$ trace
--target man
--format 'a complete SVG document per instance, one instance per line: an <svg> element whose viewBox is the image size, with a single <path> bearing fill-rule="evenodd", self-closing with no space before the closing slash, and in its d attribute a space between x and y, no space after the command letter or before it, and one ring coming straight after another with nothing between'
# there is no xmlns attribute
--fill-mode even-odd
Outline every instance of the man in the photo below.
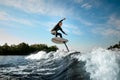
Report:
<svg viewBox="0 0 120 80"><path fill-rule="evenodd" d="M60 20L55 27L51 30L51 34L55 35L56 38L58 35L62 38L62 34L57 32L59 31L59 30L66 35L68 35L62 30L61 26L62 28L62 21L66 19L65 17L64 19Z"/></svg>

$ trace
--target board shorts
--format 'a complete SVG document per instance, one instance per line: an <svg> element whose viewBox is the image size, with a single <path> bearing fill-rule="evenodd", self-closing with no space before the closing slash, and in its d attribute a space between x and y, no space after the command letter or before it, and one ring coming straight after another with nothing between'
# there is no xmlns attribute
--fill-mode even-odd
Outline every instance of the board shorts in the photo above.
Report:
<svg viewBox="0 0 120 80"><path fill-rule="evenodd" d="M51 34L56 35L57 32L53 30L52 32L51 30Z"/></svg>

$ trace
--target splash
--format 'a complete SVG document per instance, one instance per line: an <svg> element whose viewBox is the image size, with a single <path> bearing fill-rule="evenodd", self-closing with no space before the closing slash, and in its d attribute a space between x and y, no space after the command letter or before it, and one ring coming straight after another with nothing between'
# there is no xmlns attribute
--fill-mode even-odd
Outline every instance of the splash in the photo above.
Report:
<svg viewBox="0 0 120 80"><path fill-rule="evenodd" d="M119 80L120 78L119 79L120 73L120 63L119 65L120 61L120 52L118 51L112 51L100 48L99 49L95 49L90 53L83 54L80 56L75 57L78 58L79 61L84 61L86 62L85 67L86 67L86 71L90 73L90 79L93 80Z"/></svg>
<svg viewBox="0 0 120 80"><path fill-rule="evenodd" d="M61 58L66 56L72 53L75 53L75 51L68 52L59 50L55 51L57 52L51 52L47 53L43 51L39 51L38 53L34 54L32 54L26 57L26 59L36 60L45 59L50 59L51 57L55 59Z"/></svg>
<svg viewBox="0 0 120 80"><path fill-rule="evenodd" d="M99 48L97 49L92 50L90 53L82 53L78 55L73 54L71 53L75 53L74 51L72 52L72 51L68 53L68 52L61 51L53 52L47 54L44 52L39 52L36 54L28 56L27 59L30 58L28 59L42 59L42 58L46 59L50 58L51 55L52 57L52 59L59 59L65 57L69 55L72 54L72 58L72 59L76 59L80 62L83 61L81 62L85 62L85 67L84 65L86 72L90 73L90 79L93 80L119 80L120 78L119 79L120 73L120 51L114 51L108 50L101 48ZM38 57L39 55L39 58ZM61 60L62 62L62 59Z"/></svg>
<svg viewBox="0 0 120 80"><path fill-rule="evenodd" d="M47 52L41 51L37 52L39 53L33 54L32 54L26 57L26 59L30 59L34 60L37 59L35 60L42 59L46 58L46 60L49 56L45 53Z"/></svg>
<svg viewBox="0 0 120 80"><path fill-rule="evenodd" d="M11 79L15 79L17 78L19 80L23 79L23 80L27 78L27 79L31 80L35 79L33 80L120 80L120 51L117 50L115 51L108 50L100 48L99 49L95 49L88 53L82 53L74 51L67 52L58 50L58 51L55 52L51 52L47 53L43 51L40 51L35 54L33 54L26 56L1 56L0 59L0 79L5 79L9 77ZM6 74L7 72L7 76L3 74ZM6 78L4 77L6 76Z"/></svg>

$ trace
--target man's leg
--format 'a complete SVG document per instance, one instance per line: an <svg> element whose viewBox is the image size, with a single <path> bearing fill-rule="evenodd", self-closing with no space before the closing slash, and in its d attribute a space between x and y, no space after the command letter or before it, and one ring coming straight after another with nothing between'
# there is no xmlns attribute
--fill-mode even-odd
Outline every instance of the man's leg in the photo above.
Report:
<svg viewBox="0 0 120 80"><path fill-rule="evenodd" d="M55 37L57 37L58 33L57 34L56 32Z"/></svg>
<svg viewBox="0 0 120 80"><path fill-rule="evenodd" d="M62 38L62 34L61 33L57 33L56 36L56 38L58 34L60 37L61 38Z"/></svg>

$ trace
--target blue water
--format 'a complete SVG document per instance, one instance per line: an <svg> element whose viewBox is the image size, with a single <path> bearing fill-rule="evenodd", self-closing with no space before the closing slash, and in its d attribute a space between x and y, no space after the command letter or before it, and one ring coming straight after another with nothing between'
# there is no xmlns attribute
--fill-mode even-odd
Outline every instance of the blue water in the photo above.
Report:
<svg viewBox="0 0 120 80"><path fill-rule="evenodd" d="M100 48L99 49L95 49L90 52L86 53L82 53L74 51L67 52L63 51L51 52L47 53L43 51L39 51L38 53L29 55L27 56L0 56L0 80L120 80L120 51L117 50L113 51L108 50Z"/></svg>

